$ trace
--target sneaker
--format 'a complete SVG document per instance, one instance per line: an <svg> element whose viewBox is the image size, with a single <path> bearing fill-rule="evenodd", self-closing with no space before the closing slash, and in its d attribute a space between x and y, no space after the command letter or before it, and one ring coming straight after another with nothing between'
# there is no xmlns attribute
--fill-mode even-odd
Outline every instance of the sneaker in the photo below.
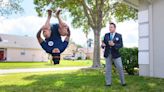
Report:
<svg viewBox="0 0 164 92"><path fill-rule="evenodd" d="M50 9L47 10L48 14L48 17L51 17L52 15L52 10Z"/></svg>
<svg viewBox="0 0 164 92"><path fill-rule="evenodd" d="M122 86L127 86L127 84L122 84Z"/></svg>
<svg viewBox="0 0 164 92"><path fill-rule="evenodd" d="M57 8L56 12L55 13L55 14L57 18L62 10L61 8Z"/></svg>
<svg viewBox="0 0 164 92"><path fill-rule="evenodd" d="M110 84L105 84L106 87L110 87L112 85Z"/></svg>

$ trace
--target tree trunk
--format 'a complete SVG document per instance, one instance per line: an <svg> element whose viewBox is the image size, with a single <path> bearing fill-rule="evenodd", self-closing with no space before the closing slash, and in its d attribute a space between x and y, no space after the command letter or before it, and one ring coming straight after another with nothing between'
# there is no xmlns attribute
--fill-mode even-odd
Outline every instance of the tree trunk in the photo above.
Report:
<svg viewBox="0 0 164 92"><path fill-rule="evenodd" d="M100 30L102 29L97 29L92 31L94 31L94 46L93 59L93 63L92 67L95 68L101 67L100 66Z"/></svg>

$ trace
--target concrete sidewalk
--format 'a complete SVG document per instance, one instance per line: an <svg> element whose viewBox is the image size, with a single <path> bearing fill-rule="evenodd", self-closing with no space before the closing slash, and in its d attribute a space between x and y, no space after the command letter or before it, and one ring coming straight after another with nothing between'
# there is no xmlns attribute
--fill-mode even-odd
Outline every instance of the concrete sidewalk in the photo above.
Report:
<svg viewBox="0 0 164 92"><path fill-rule="evenodd" d="M91 68L87 66L88 67L70 67L56 68L32 68L18 69L0 69L0 74L5 74L16 73L20 73L33 72L40 72L53 71L57 71L70 70L78 70L82 69Z"/></svg>

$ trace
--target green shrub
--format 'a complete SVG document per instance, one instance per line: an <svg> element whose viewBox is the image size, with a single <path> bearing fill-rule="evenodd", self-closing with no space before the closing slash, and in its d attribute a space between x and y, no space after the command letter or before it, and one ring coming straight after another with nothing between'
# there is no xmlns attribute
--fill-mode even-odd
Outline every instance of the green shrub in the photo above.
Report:
<svg viewBox="0 0 164 92"><path fill-rule="evenodd" d="M82 60L82 58L80 57L78 57L77 60Z"/></svg>
<svg viewBox="0 0 164 92"><path fill-rule="evenodd" d="M124 68L129 75L134 75L135 72L134 67L138 67L138 48L122 48L121 50L120 48L120 52L121 54L122 60L124 67Z"/></svg>

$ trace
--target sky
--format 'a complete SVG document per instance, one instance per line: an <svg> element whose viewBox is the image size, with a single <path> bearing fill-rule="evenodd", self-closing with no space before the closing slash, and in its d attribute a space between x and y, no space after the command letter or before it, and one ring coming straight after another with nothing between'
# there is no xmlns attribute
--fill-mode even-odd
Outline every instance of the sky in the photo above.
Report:
<svg viewBox="0 0 164 92"><path fill-rule="evenodd" d="M8 34L26 36L24 35L31 37L36 37L36 34L40 28L44 23L46 21L46 17L38 17L36 12L34 8L36 6L33 4L33 0L24 0L21 5L24 9L24 13L20 15L12 15L8 18L1 16L0 17L0 33L3 34ZM119 33L121 33L123 38L124 47L138 47L138 21L130 20L131 21L127 21L120 23L116 23L117 27L116 31ZM71 32L71 38L73 42L82 46L86 46L86 39L85 35L80 28L78 29L73 28L71 25L71 19L68 15L65 21L69 25ZM101 30L101 36L102 38L105 34L105 33L109 32L109 26L107 23L107 26ZM88 38L94 39L93 31L90 31ZM57 23L57 21L54 17L51 21L51 23Z"/></svg>

